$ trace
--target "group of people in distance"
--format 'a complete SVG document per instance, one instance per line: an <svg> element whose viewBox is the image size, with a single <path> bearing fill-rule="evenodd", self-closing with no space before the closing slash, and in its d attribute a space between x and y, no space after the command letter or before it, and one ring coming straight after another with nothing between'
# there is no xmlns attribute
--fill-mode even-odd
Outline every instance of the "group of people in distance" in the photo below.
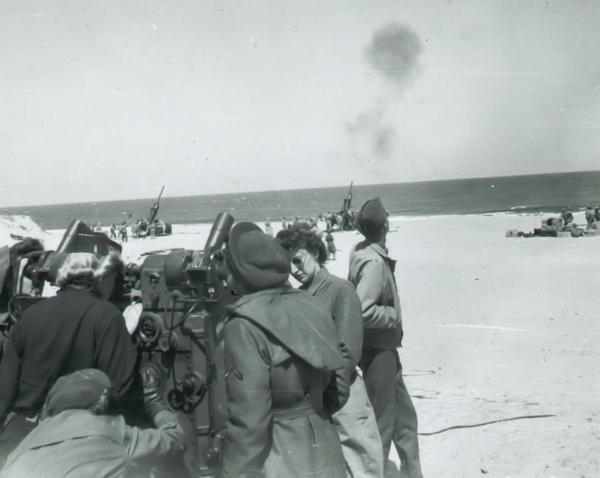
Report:
<svg viewBox="0 0 600 478"><path fill-rule="evenodd" d="M302 218L297 216L289 220L285 217L281 217L281 229L284 230L295 226L299 223L305 224L312 228L317 230L330 232L337 231L351 230L355 229L356 212L353 210L346 210L338 213L327 212L326 214L319 214L316 216ZM270 222L266 224L270 226Z"/></svg>
<svg viewBox="0 0 600 478"><path fill-rule="evenodd" d="M281 230L274 238L249 221L235 224L230 231L221 272L229 287L239 298L229 307L225 331L225 374L228 420L224 435L222 474L226 477L382 477L386 475L387 458L393 441L401 461L400 476L421 478L416 412L404 383L398 349L403 339L402 316L395 276L395 262L387 251L388 215L379 197L365 202L355 221L364 238L351 250L348 280L337 277L327 271L328 249L318 233L301 223ZM11 331L10 339L0 363L0 455L0 478L28 476L147 476L164 464L180 462L184 446L184 432L176 417L160 396L161 374L150 364L137 369L135 346L120 311L106 299L121 264L116 258L99 261L93 254L75 253L68 255L58 274L59 293L30 307ZM143 408L156 427L143 429L128 425L122 415L126 415L134 396L143 397ZM297 289L289 285L290 274L301 284Z"/></svg>
<svg viewBox="0 0 600 478"><path fill-rule="evenodd" d="M600 207L595 207L587 206L585 212L586 222L588 228L597 228L600 223ZM572 214L571 219L572 221Z"/></svg>
<svg viewBox="0 0 600 478"><path fill-rule="evenodd" d="M586 227L589 229L597 229L600 222L600 207L586 206L585 211ZM563 221L564 228L567 229L572 228L577 226L574 222L574 218L573 213L571 208L563 208L561 211L561 217Z"/></svg>

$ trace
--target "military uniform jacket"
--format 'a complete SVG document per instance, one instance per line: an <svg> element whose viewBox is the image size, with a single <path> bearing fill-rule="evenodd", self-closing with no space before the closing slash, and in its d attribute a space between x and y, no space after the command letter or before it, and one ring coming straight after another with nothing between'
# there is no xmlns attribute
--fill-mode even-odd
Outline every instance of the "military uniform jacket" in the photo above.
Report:
<svg viewBox="0 0 600 478"><path fill-rule="evenodd" d="M177 456L183 452L184 433L173 412L165 410L158 413L154 418L157 429L143 429L127 426L122 416L96 415L86 410L67 410L42 421L33 431L28 434L17 448L10 454L4 467L0 473L0 478L45 477L50 478L69 478L92 477L115 478L138 476L149 476L150 469L146 467L152 460Z"/></svg>
<svg viewBox="0 0 600 478"><path fill-rule="evenodd" d="M318 301L305 292L288 288L280 288L257 292L243 297L230 309L230 317L225 328L226 375L229 420L225 433L224 470L227 477L346 477L340 441L329 416L324 411L323 395L333 371L344 368L343 358L336 346L337 341L333 321Z"/></svg>
<svg viewBox="0 0 600 478"><path fill-rule="evenodd" d="M401 308L394 274L396 262L388 256L387 250L379 244L364 241L357 244L350 253L349 281L354 284L361 303L364 329L364 345L376 348L389 349L400 346L403 334Z"/></svg>
<svg viewBox="0 0 600 478"><path fill-rule="evenodd" d="M308 287L301 287L322 302L333 318L339 342L346 344L349 353L350 359L346 365L349 370L353 371L360 360L363 338L363 330L361 310L361 304L354 287L350 282L330 274L327 269L322 267Z"/></svg>

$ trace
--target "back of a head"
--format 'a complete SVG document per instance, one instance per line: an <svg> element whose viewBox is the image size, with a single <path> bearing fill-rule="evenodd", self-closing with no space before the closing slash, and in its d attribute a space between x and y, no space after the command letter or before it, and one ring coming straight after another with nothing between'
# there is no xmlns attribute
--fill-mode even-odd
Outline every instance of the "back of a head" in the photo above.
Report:
<svg viewBox="0 0 600 478"><path fill-rule="evenodd" d="M111 253L103 257L99 257L92 253L84 252L74 252L66 255L56 274L56 284L62 289L69 285L81 286L91 288L96 287L100 282L104 276L111 272L120 272L123 268L123 263L118 253Z"/></svg>
<svg viewBox="0 0 600 478"><path fill-rule="evenodd" d="M56 284L62 289L71 284L81 286L92 287L97 284L97 279L98 259L95 254L86 252L76 252L67 254L62 264L58 270L56 278Z"/></svg>
<svg viewBox="0 0 600 478"><path fill-rule="evenodd" d="M96 369L83 369L58 378L48 393L42 414L42 418L53 416L63 411L77 409L89 410L91 409L100 413L107 404L101 404L102 398L107 400L110 393L111 381L105 373Z"/></svg>
<svg viewBox="0 0 600 478"><path fill-rule="evenodd" d="M226 252L227 261L234 277L250 292L279 287L287 282L290 271L289 257L287 253L272 236L264 233L256 224L248 222L240 222L233 226L230 232Z"/></svg>
<svg viewBox="0 0 600 478"><path fill-rule="evenodd" d="M358 213L356 221L357 228L368 241L375 242L379 240L385 235L386 231L385 227L388 219L388 213L384 207L380 198L376 197L365 202Z"/></svg>

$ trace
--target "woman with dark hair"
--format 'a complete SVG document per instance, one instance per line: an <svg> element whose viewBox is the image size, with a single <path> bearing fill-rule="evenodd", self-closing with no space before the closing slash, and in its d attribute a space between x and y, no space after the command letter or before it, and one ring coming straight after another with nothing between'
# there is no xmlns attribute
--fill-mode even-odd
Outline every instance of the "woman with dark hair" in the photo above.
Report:
<svg viewBox="0 0 600 478"><path fill-rule="evenodd" d="M261 231L255 224L241 222L231 229L225 255L225 275L232 291L241 297L230 309L225 331L226 381L229 418L225 433L224 472L227 477L346 477L340 442L330 417L347 399L349 380L343 375L344 357L338 346L332 320L321 304L305 292L291 288L288 283L290 268L288 255L274 239Z"/></svg>
<svg viewBox="0 0 600 478"><path fill-rule="evenodd" d="M300 288L307 291L322 302L333 318L339 342L346 344L348 351L345 362L346 373L351 377L350 397L346 405L332 417L341 441L348 477L383 477L383 457L382 446L373 409L368 398L363 380L356 371L361 355L363 332L361 304L353 285L349 282L330 274L324 265L327 259L327 252L324 244L318 234L303 226L297 226L278 233L277 240L291 255L291 273L301 284Z"/></svg>
<svg viewBox="0 0 600 478"><path fill-rule="evenodd" d="M22 317L12 328L0 368L0 462L35 424L49 389L59 377L84 368L97 368L106 373L113 384L113 399L119 400L125 397L133 383L137 353L125 326L125 321L116 306L106 300L112 289L120 261L113 256L100 260L92 253L72 253L67 255L57 274L56 282L60 289L56 296L42 300L26 309Z"/></svg>

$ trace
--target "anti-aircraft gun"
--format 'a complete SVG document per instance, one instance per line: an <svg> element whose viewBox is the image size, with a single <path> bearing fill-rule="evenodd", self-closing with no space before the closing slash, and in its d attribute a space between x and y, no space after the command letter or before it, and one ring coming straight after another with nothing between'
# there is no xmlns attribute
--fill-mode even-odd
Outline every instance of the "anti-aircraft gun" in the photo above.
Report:
<svg viewBox="0 0 600 478"><path fill-rule="evenodd" d="M226 408L224 374L223 332L225 317L225 306L233 301L233 297L218 274L222 259L221 250L233 223L233 217L227 213L222 213L217 216L203 250L176 250L148 255L141 266L135 272L139 279L143 308L136 334L141 353L141 364L151 363L160 369L163 378L161 382L163 397L172 408L179 412L180 422L186 433L187 440L186 465L194 476L214 476L219 474L221 462L222 433L226 424Z"/></svg>
<svg viewBox="0 0 600 478"><path fill-rule="evenodd" d="M149 253L141 265L129 264L117 281L111 299L122 311L134 296L140 297L143 308L135 334L140 356L140 365L153 364L161 373L161 392L165 401L177 412L182 426L186 433L185 465L191 476L219 476L221 468L221 451L226 418L223 340L226 306L235 299L220 276L223 246L233 223L233 217L226 212L217 216L203 250L189 250L179 249L162 252ZM42 299L42 291L46 282L53 283L58 269L66 254L72 252L92 252L103 256L114 250L121 251L121 246L102 233L95 232L77 219L71 223L56 251L46 251L39 247L14 261L8 293L8 324L18 321L26 307Z"/></svg>
<svg viewBox="0 0 600 478"><path fill-rule="evenodd" d="M342 208L337 215L341 218L341 223L337 226L342 230L353 230L355 227L354 222L354 218L353 213L351 209L352 201L352 192L353 182L351 182L349 188L347 195L343 200Z"/></svg>
<svg viewBox="0 0 600 478"><path fill-rule="evenodd" d="M134 233L137 237L157 236L170 235L172 232L172 224L157 220L157 217L160 206L160 201L165 188L164 184L157 198L150 210L148 217L138 224Z"/></svg>

